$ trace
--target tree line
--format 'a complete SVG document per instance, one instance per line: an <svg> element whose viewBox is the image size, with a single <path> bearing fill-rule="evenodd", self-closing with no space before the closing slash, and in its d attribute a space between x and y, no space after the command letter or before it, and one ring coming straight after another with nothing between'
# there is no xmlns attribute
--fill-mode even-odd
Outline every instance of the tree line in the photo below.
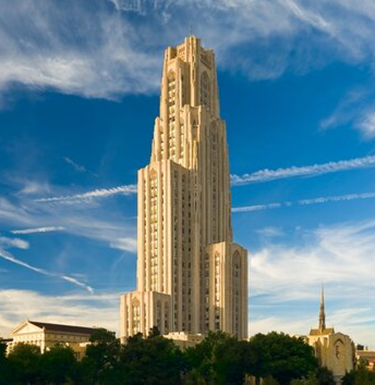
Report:
<svg viewBox="0 0 375 385"><path fill-rule="evenodd" d="M146 338L140 334L129 338L127 344L122 345L113 332L103 329L96 329L90 338L91 344L87 346L86 356L78 362L72 348L62 345L56 345L41 355L39 347L19 343L6 357L6 345L0 343L0 385L39 384L120 385L124 384L135 385L141 384L154 385L210 385L243 384L252 376L259 385L261 377L264 385L334 385L332 373L319 365L312 348L300 338L294 338L282 333L257 334L248 341L241 341L234 337L222 332L210 332L203 341L193 347L181 351L172 341L161 336L155 327ZM360 380L368 382L358 382L358 370L347 376L345 385L359 384L364 385L371 384L372 373L362 370Z"/></svg>

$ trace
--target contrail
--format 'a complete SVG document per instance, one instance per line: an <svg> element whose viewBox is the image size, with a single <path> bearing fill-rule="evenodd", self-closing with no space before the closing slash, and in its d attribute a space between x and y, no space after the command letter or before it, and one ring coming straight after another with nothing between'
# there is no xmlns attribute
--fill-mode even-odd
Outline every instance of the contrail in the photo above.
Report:
<svg viewBox="0 0 375 385"><path fill-rule="evenodd" d="M283 206L283 203L270 203L272 204L256 205L248 206L232 208L232 212L234 213L243 212L249 212L263 210L278 208Z"/></svg>
<svg viewBox="0 0 375 385"><path fill-rule="evenodd" d="M347 201L365 199L371 199L375 198L375 192L368 193L354 194L350 194L335 196L321 197L310 199L305 199L292 202L289 201L277 203L273 203L261 205L257 205L238 207L232 208L232 213L248 212L278 208L283 207L311 205L314 204L321 204L331 202Z"/></svg>
<svg viewBox="0 0 375 385"><path fill-rule="evenodd" d="M356 158L349 160L344 160L338 161L299 167L295 166L288 168L281 168L274 170L265 169L254 172L255 173L240 175L231 175L231 182L233 186L244 185L254 183L261 183L274 180L307 176L316 176L325 174L364 168L375 167L375 156L365 156L367 157Z"/></svg>
<svg viewBox="0 0 375 385"><path fill-rule="evenodd" d="M59 226L49 226L51 227L46 227L34 228L18 230L12 230L11 233L14 234L20 234L24 235L25 234L44 233L48 232L61 231L65 230L65 227Z"/></svg>
<svg viewBox="0 0 375 385"><path fill-rule="evenodd" d="M131 195L137 193L137 186L133 184L131 185L125 185L108 189L98 189L81 194L71 195L67 196L63 196L35 199L36 202L68 204L75 204L83 202L88 202L94 199L104 198L116 195Z"/></svg>
<svg viewBox="0 0 375 385"><path fill-rule="evenodd" d="M33 266L14 257L13 255L6 251L0 248L0 257L1 257L9 261L18 265L26 268L43 275L62 279L79 286L85 288L88 292L93 293L94 293L94 291L92 287L85 284L79 281L74 278L64 275L60 275L55 273L50 272L44 269Z"/></svg>
<svg viewBox="0 0 375 385"><path fill-rule="evenodd" d="M77 172L82 173L88 172L84 166L78 164L71 159L67 157L64 157L63 159L74 168Z"/></svg>

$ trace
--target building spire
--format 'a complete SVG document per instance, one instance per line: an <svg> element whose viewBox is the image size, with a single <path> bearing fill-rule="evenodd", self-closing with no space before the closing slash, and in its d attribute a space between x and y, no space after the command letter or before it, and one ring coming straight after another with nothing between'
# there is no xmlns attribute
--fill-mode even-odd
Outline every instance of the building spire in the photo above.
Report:
<svg viewBox="0 0 375 385"><path fill-rule="evenodd" d="M324 284L322 284L321 296L320 301L320 305L319 324L319 329L320 331L324 331L326 328L325 318L325 314L324 295Z"/></svg>

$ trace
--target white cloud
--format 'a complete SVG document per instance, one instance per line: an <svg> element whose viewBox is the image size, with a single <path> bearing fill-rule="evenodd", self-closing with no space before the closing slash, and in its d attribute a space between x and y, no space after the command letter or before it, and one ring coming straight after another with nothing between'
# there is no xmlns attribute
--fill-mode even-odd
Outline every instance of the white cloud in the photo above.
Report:
<svg viewBox="0 0 375 385"><path fill-rule="evenodd" d="M169 44L176 44L189 34L189 20L195 20L198 14L206 23L193 25L193 32L202 37L206 46L214 48L218 54L219 65L223 68L242 71L251 78L272 78L282 75L287 69L301 72L327 64L337 59L356 63L374 59L375 51L372 41L374 30L374 6L368 1L356 4L341 0L324 0L319 2L295 0L280 1L246 0L180 0L176 1L166 0L151 1L139 0L93 0L88 8L85 1L73 0L63 5L59 1L41 2L30 0L19 0L17 8L6 2L0 4L0 37L2 44L0 51L0 90L6 90L16 81L33 88L54 88L64 93L111 99L117 98L126 93L156 92L160 79L162 49ZM135 19L130 16L134 13L138 14ZM308 47L310 53L308 57L305 52Z"/></svg>
<svg viewBox="0 0 375 385"><path fill-rule="evenodd" d="M91 239L96 242L102 242L113 248L125 250L125 242L119 243L119 239L127 239L126 251L134 252L136 243L136 227L134 221L135 217L125 217L117 210L109 212L107 206L97 207L93 210L86 211L78 210L81 207L76 205L44 204L28 199L21 195L16 195L17 200L14 203L4 198L0 198L0 221L6 226L11 226L28 227L25 229L12 230L18 234L22 234L56 230L58 229L72 235ZM120 188L100 190L99 195L104 196L126 193L132 189L124 188L124 192ZM49 226L50 223L58 222L60 226Z"/></svg>
<svg viewBox="0 0 375 385"><path fill-rule="evenodd" d="M310 199L299 200L297 203L299 205L307 205L324 203L333 202L348 201L366 199L374 199L375 197L375 193L370 193L348 194L344 195L334 196L322 197Z"/></svg>
<svg viewBox="0 0 375 385"><path fill-rule="evenodd" d="M245 174L240 176L236 175L231 175L231 181L233 186L243 185L253 183L261 183L281 179L301 177L308 177L317 176L329 173L333 173L371 167L375 167L375 156L365 156L367 157L356 158L348 160L342 160L333 162L329 162L321 164L317 164L306 166L294 166L287 168L280 168L275 170L263 169L250 174Z"/></svg>
<svg viewBox="0 0 375 385"><path fill-rule="evenodd" d="M75 278L69 276L63 275L61 275L60 278L69 282L73 283L73 284L81 287L85 289L90 293L92 294L94 293L94 289L91 287L81 282Z"/></svg>
<svg viewBox="0 0 375 385"><path fill-rule="evenodd" d="M272 209L279 208L283 206L283 203L269 203L271 204L253 205L252 206L236 207L232 208L232 212L234 213L249 212L255 211Z"/></svg>
<svg viewBox="0 0 375 385"><path fill-rule="evenodd" d="M62 231L66 229L62 226L50 226L48 227L32 228L28 229L16 230L12 230L11 233L16 234L20 234L25 235L25 234L44 233L49 232Z"/></svg>
<svg viewBox="0 0 375 385"><path fill-rule="evenodd" d="M24 225L32 225L33 222L26 208L20 205L14 204L8 200L4 198L0 197L0 220L3 220L7 223L20 223Z"/></svg>
<svg viewBox="0 0 375 385"><path fill-rule="evenodd" d="M0 335L6 336L20 323L27 318L31 320L91 327L104 327L114 331L118 331L118 315L119 299L120 293L85 295L46 296L30 290L0 290Z"/></svg>
<svg viewBox="0 0 375 385"><path fill-rule="evenodd" d="M323 129L328 129L337 128L349 124L361 134L363 139L370 140L375 137L375 107L374 103L375 95L373 89L373 84L369 83L366 88L355 88L345 95L333 112L320 123L320 127Z"/></svg>
<svg viewBox="0 0 375 385"><path fill-rule="evenodd" d="M105 198L110 197L116 195L132 195L137 193L137 185L124 185L116 187L107 189L98 189L84 193L80 194L64 196L53 197L36 199L35 202L46 203L72 204L78 204L86 202L90 202L95 199Z"/></svg>
<svg viewBox="0 0 375 385"><path fill-rule="evenodd" d="M29 244L27 241L17 238L11 238L0 236L0 245L3 247L13 247L21 249L25 249L24 250L29 248Z"/></svg>
<svg viewBox="0 0 375 385"><path fill-rule="evenodd" d="M291 333L304 334L317 322L319 291L320 286L323 281L326 287L326 299L327 321L337 329L351 335L356 342L375 346L375 339L372 332L375 322L372 293L375 288L373 277L375 261L371 256L375 247L375 221L370 222L338 224L330 227L320 227L311 231L301 231L297 234L299 242L294 241L292 245L288 243L269 243L257 251L249 252L250 292L253 309L250 313L255 322L251 325L252 333L262 330L264 319L267 329L283 330ZM299 318L295 326L295 314L301 314L305 316ZM282 306L290 307L290 311L280 311ZM288 326L289 320L294 327Z"/></svg>
<svg viewBox="0 0 375 385"><path fill-rule="evenodd" d="M110 243L110 247L121 250L126 251L132 252L136 252L137 248L137 240L134 238L119 238L119 239L111 241Z"/></svg>
<svg viewBox="0 0 375 385"><path fill-rule="evenodd" d="M74 168L77 172L81 173L85 173L87 171L85 167L81 165L78 164L71 159L67 157L64 157L63 159Z"/></svg>
<svg viewBox="0 0 375 385"><path fill-rule="evenodd" d="M0 6L0 36L2 43L0 51L0 90L6 89L14 82L19 82L33 88L54 88L64 93L77 94L86 97L98 97L114 99L125 93L131 92L138 93L156 89L156 72L160 65L156 65L152 55L142 51L136 43L136 35L127 21L108 11L108 7L94 0L89 8L82 1L75 1L63 7L61 3L55 1L44 3L26 0L21 0L17 7L13 7L9 4L2 2ZM18 20L18 22L10 24L10 20Z"/></svg>
<svg viewBox="0 0 375 385"><path fill-rule="evenodd" d="M284 235L282 228L278 227L269 226L255 231L255 232L263 237L271 238L274 237L279 237Z"/></svg>
<svg viewBox="0 0 375 385"><path fill-rule="evenodd" d="M145 15L146 9L146 4L144 4L144 0L109 0L110 2L114 4L115 8L119 11L129 12L133 12L138 14L141 15Z"/></svg>
<svg viewBox="0 0 375 385"><path fill-rule="evenodd" d="M358 193L342 195L321 197L309 199L302 199L294 202L290 201L283 202L279 203L275 203L237 207L232 208L232 212L235 213L249 212L263 210L273 209L283 207L300 206L329 203L330 202L337 202L357 200L370 199L375 199L375 192L370 192L368 193Z"/></svg>
<svg viewBox="0 0 375 385"><path fill-rule="evenodd" d="M72 283L78 286L82 287L86 290L91 293L93 293L93 288L79 281L74 278L68 276L55 273L45 270L46 269L36 267L20 260L16 258L10 253L0 248L0 257L13 263L26 268L35 272L43 275L62 279Z"/></svg>
<svg viewBox="0 0 375 385"><path fill-rule="evenodd" d="M50 189L49 184L45 182L41 182L33 180L22 180L23 187L22 188L19 192L19 194L24 194L29 195L34 194L49 193Z"/></svg>
<svg viewBox="0 0 375 385"><path fill-rule="evenodd" d="M375 137L375 110L370 110L372 111L366 111L365 115L356 125L356 126L360 131L366 139L371 139Z"/></svg>

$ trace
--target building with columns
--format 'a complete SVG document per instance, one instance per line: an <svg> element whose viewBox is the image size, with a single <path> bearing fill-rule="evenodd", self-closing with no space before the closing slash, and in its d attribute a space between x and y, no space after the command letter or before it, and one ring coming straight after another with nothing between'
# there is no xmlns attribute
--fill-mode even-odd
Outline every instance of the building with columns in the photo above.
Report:
<svg viewBox="0 0 375 385"><path fill-rule="evenodd" d="M34 345L40 348L41 353L43 353L56 345L61 344L72 348L77 358L80 359L84 356L86 347L89 342L90 337L96 328L92 328L80 326L56 324L26 320L11 331L11 339L7 341L7 349L8 353L19 343Z"/></svg>
<svg viewBox="0 0 375 385"><path fill-rule="evenodd" d="M322 289L320 304L319 323L318 329L311 329L309 334L306 338L308 344L314 348L315 354L321 366L327 367L333 374L336 383L341 384L342 377L353 369L355 364L355 347L353 342L349 336L339 332L335 332L334 328L326 328L326 321L324 299L324 287Z"/></svg>
<svg viewBox="0 0 375 385"><path fill-rule="evenodd" d="M139 332L147 335L151 327L157 326L162 334L175 333L204 334L211 330L221 330L242 338L247 338L247 280L247 251L232 240L230 180L225 122L220 118L217 78L214 51L203 49L199 38L190 35L178 47L170 47L165 50L160 99L160 115L155 121L150 163L138 172L138 211L137 290L121 296L120 336L122 340Z"/></svg>

